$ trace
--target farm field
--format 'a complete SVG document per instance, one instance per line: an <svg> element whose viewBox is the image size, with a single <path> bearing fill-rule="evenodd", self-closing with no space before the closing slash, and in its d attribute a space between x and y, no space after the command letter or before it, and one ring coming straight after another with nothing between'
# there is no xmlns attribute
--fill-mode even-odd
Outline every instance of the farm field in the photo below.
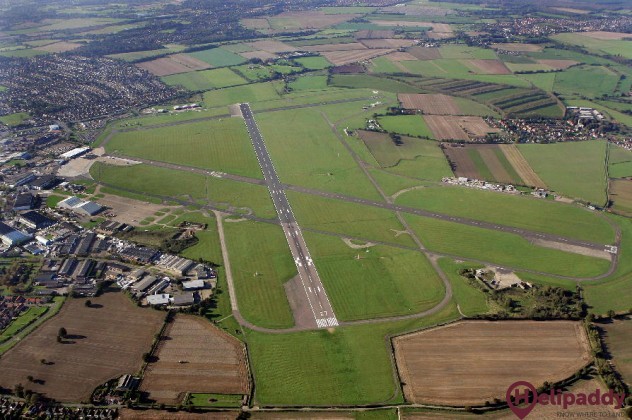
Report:
<svg viewBox="0 0 632 420"><path fill-rule="evenodd" d="M193 91L199 91L222 88L232 86L242 85L247 83L247 81L228 68L221 68L209 70L185 73L163 77L162 80L169 85L178 85L182 86L186 89Z"/></svg>
<svg viewBox="0 0 632 420"><path fill-rule="evenodd" d="M456 176L509 184L527 185L545 188L547 187L528 164L515 145L457 145L443 144L443 151L450 162Z"/></svg>
<svg viewBox="0 0 632 420"><path fill-rule="evenodd" d="M591 361L590 345L580 322L562 321L541 322L531 321L500 322L480 321L465 321L397 337L393 339L398 367L404 387L404 393L409 402L458 406L467 405L480 405L495 398L504 399L507 388L517 380L529 381L537 387L546 381L555 382L571 376Z"/></svg>
<svg viewBox="0 0 632 420"><path fill-rule="evenodd" d="M397 93L419 92L419 89L412 86L393 79L386 78L365 74L360 75L334 74L331 78L330 86L354 88L364 88L375 89Z"/></svg>
<svg viewBox="0 0 632 420"><path fill-rule="evenodd" d="M608 176L611 178L622 178L632 176L632 151L623 148L609 143Z"/></svg>
<svg viewBox="0 0 632 420"><path fill-rule="evenodd" d="M620 55L628 59L632 58L632 46L629 41L623 40L621 36L626 36L630 34L615 34L612 36L608 36L603 33L563 33L555 35L552 38L563 43L581 46L600 55Z"/></svg>
<svg viewBox="0 0 632 420"><path fill-rule="evenodd" d="M105 146L107 152L117 154L225 172L257 178L261 179L262 175L243 120L239 118L227 118L223 119L203 121L158 128L152 128L116 133Z"/></svg>
<svg viewBox="0 0 632 420"><path fill-rule="evenodd" d="M365 131L359 131L359 136L364 144L381 167L393 173L424 179L439 180L444 177L451 175L451 170L438 144L433 141L402 136L394 141L388 134Z"/></svg>
<svg viewBox="0 0 632 420"><path fill-rule="evenodd" d="M188 315L176 315L175 319L169 323L154 354L158 360L150 363L145 371L140 390L148 393L150 399L160 403L178 404L182 402L185 392L233 394L248 394L250 388L248 371L244 345L235 338L220 330L204 318Z"/></svg>
<svg viewBox="0 0 632 420"><path fill-rule="evenodd" d="M610 69L603 66L577 66L556 74L554 86L554 89L562 94L567 95L587 96L595 98L604 95L609 95L614 93L619 79L619 75Z"/></svg>
<svg viewBox="0 0 632 420"><path fill-rule="evenodd" d="M610 264L608 260L570 253L551 248L546 248L535 245L528 240L518 235L417 216L407 214L403 216L429 250L453 256L489 262L517 269L535 270L539 272L566 276L585 277L596 276L606 272Z"/></svg>
<svg viewBox="0 0 632 420"><path fill-rule="evenodd" d="M432 133L425 122L422 116L418 115L402 115L392 116L389 115L385 116L379 116L377 120L382 128L389 133L395 133L410 136L415 136L419 137L432 138Z"/></svg>
<svg viewBox="0 0 632 420"><path fill-rule="evenodd" d="M377 318L415 313L431 308L440 302L444 295L445 289L440 279L426 258L417 251L401 249L356 241L344 241L340 238L306 231L304 234L315 263L337 316L342 321Z"/></svg>
<svg viewBox="0 0 632 420"><path fill-rule="evenodd" d="M546 145L528 144L518 145L518 149L544 183L557 193L574 198L582 199L598 205L604 205L606 198L605 194L606 188L605 153L606 141L593 141L550 144Z"/></svg>
<svg viewBox="0 0 632 420"><path fill-rule="evenodd" d="M424 209L430 211L526 229L531 231L547 233L599 243L609 244L614 242L614 231L605 219L594 213L576 206L539 199L527 195L527 197L453 186L436 186L417 189L403 193L397 199L397 204Z"/></svg>
<svg viewBox="0 0 632 420"><path fill-rule="evenodd" d="M630 342L632 335L632 320L629 316L624 319L618 319L608 324L598 325L601 329L605 331L605 340L608 351L613 358L613 361L617 371L621 374L628 386L632 384L632 346Z"/></svg>
<svg viewBox="0 0 632 420"><path fill-rule="evenodd" d="M246 61L247 60L237 54L222 48L216 48L214 49L205 50L189 53L189 55L214 67L222 67L238 65Z"/></svg>
<svg viewBox="0 0 632 420"><path fill-rule="evenodd" d="M479 137L483 137L489 133L497 132L499 130L488 125L481 117L469 116L426 115L424 115L424 119L430 129L433 133L433 137L439 140L462 140L467 141Z"/></svg>
<svg viewBox="0 0 632 420"><path fill-rule="evenodd" d="M175 54L160 58L150 61L146 61L136 64L140 68L144 69L157 76L167 76L169 75L207 69L211 67L209 64L185 54Z"/></svg>
<svg viewBox="0 0 632 420"><path fill-rule="evenodd" d="M398 98L401 103L403 108L408 109L415 109L420 111L425 114L446 115L461 115L461 110L454 101L453 97L441 94L399 94Z"/></svg>
<svg viewBox="0 0 632 420"><path fill-rule="evenodd" d="M615 211L620 212L625 215L632 215L632 180L627 179L625 180L614 180L610 181L609 199L614 201L613 206Z"/></svg>
<svg viewBox="0 0 632 420"><path fill-rule="evenodd" d="M402 419L407 420L473 420L480 417L481 415L461 413L453 411L448 412L432 411L421 412L413 410L402 411ZM565 391L577 394L583 393L587 395L594 392L598 388L602 394L607 392L607 388L599 377L589 377L589 378L579 381L564 389ZM530 414L530 417L534 418L547 420L557 418L560 409L558 405L545 405L537 404ZM509 410L505 409L490 413L486 413L484 418L495 420L512 420L516 419L516 415ZM586 412L586 406L578 405L568 406L563 412L565 416L578 418L584 416ZM621 410L617 410L610 406L599 406L600 415L606 417L619 417L623 414Z"/></svg>
<svg viewBox="0 0 632 420"><path fill-rule="evenodd" d="M73 402L87 400L96 386L124 374L137 372L142 363L142 353L149 351L154 334L158 332L164 318L164 313L138 308L123 293L108 291L99 297L91 298L93 307L85 307L83 299L69 299L58 314L29 335L0 359L0 367L3 373L0 379L0 385L10 389L17 383L22 383L30 389L55 400ZM68 338L61 343L56 342L58 331L62 327L68 331ZM42 382L28 383L27 379L29 375ZM40 359L45 359L53 364L41 364ZM68 375L74 377L73 381L68 381Z"/></svg>
<svg viewBox="0 0 632 420"><path fill-rule="evenodd" d="M283 232L279 226L249 221L232 222L224 221L224 228L228 250L230 257L239 309L245 318L256 325L271 328L286 328L295 325L284 287L285 283L297 275L296 268ZM265 247L260 245L266 243Z"/></svg>

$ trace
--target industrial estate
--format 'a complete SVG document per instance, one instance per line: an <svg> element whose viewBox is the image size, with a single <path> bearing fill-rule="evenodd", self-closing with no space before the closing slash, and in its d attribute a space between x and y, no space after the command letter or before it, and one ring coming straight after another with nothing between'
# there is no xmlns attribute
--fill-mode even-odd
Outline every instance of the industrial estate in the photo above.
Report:
<svg viewBox="0 0 632 420"><path fill-rule="evenodd" d="M244 0L139 0L120 2L82 0L0 1L0 418L307 419L493 419L534 418L631 416L632 399L632 4L627 0L409 0ZM559 395L609 395L611 404L590 405L554 403ZM528 402L509 392L516 383L529 383L532 394Z"/></svg>

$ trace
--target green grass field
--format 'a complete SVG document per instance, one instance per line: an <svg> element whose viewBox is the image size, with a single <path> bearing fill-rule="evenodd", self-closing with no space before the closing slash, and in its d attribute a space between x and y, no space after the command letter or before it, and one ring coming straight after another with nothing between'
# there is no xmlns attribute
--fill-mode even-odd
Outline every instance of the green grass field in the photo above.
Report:
<svg viewBox="0 0 632 420"><path fill-rule="evenodd" d="M360 75L356 75L334 74L331 79L331 85L336 87L359 88L366 88L380 91L387 91L395 93L416 93L420 91L420 89L402 82L396 80L364 74Z"/></svg>
<svg viewBox="0 0 632 420"><path fill-rule="evenodd" d="M622 311L627 311L631 309L632 295L632 219L619 216L607 215L620 226L622 234L622 240L619 249L620 253L619 258L619 263L617 269L613 275L606 279L595 282L583 282L582 286L584 289L584 298L590 309L590 311L599 314L606 314L609 310Z"/></svg>
<svg viewBox="0 0 632 420"><path fill-rule="evenodd" d="M614 242L614 233L607 221L592 212L575 206L544 200L536 199L530 196L525 197L467 188L453 187L429 187L408 192L398 196L397 204L420 208L435 212L516 227L537 232L547 233L600 243L608 244Z"/></svg>
<svg viewBox="0 0 632 420"><path fill-rule="evenodd" d="M551 189L563 195L573 198L579 198L600 205L606 204L606 181L605 158L606 141L595 141L561 143L553 144L528 144L518 145L519 149L534 170Z"/></svg>
<svg viewBox="0 0 632 420"><path fill-rule="evenodd" d="M346 405L388 403L402 403L403 399L399 386L395 381L388 336L452 320L458 317L454 304L449 306L435 315L418 320L355 326L328 330L311 331L281 335L267 334L250 331L246 333L256 383L254 401L261 405Z"/></svg>
<svg viewBox="0 0 632 420"><path fill-rule="evenodd" d="M295 265L285 238L280 226L262 223L246 221L240 222L232 222L224 221L224 228L240 312L249 321L259 326L273 328L285 328L293 326L294 322L293 318L283 285L297 274Z"/></svg>
<svg viewBox="0 0 632 420"><path fill-rule="evenodd" d="M4 342L14 336L14 335L46 313L50 309L46 306L32 306L34 307L29 307L26 311L21 313L19 317L11 322L5 329L0 332L0 343Z"/></svg>
<svg viewBox="0 0 632 420"><path fill-rule="evenodd" d="M332 66L330 62L323 57L317 56L312 57L300 57L292 60L309 70L320 70L328 68Z"/></svg>
<svg viewBox="0 0 632 420"><path fill-rule="evenodd" d="M3 116L0 117L0 122L10 127L16 126L20 124L31 117L28 113L21 112L23 113L18 113L10 114Z"/></svg>
<svg viewBox="0 0 632 420"><path fill-rule="evenodd" d="M298 78L288 83L288 87L293 91L302 91L323 90L327 89L327 76L321 75L305 75Z"/></svg>
<svg viewBox="0 0 632 420"><path fill-rule="evenodd" d="M619 79L619 75L613 71L603 66L576 66L566 70L555 74L555 80L553 88L555 91L565 95L572 95L598 97L614 93Z"/></svg>
<svg viewBox="0 0 632 420"><path fill-rule="evenodd" d="M175 122L180 122L207 118L219 116L229 116L229 109L225 106L218 107L192 110L183 112L174 112L150 114L127 118L113 122L108 128L123 129L158 126ZM95 142L96 143L103 139L110 133L107 128Z"/></svg>
<svg viewBox="0 0 632 420"><path fill-rule="evenodd" d="M230 51L220 48L211 49L189 53L190 55L215 67L222 67L238 65L247 61L243 57Z"/></svg>
<svg viewBox="0 0 632 420"><path fill-rule="evenodd" d="M396 236L396 231L404 230L393 212L385 209L364 206L354 203L304 194L288 190L287 195L295 215L301 227L314 229L346 235L363 239L397 244L414 247L416 245L408 235L402 235Z"/></svg>
<svg viewBox="0 0 632 420"><path fill-rule="evenodd" d="M428 138L433 138L432 132L428 127L425 121L421 115L389 115L385 116L381 116L377 119L382 128L386 131L391 133Z"/></svg>
<svg viewBox="0 0 632 420"><path fill-rule="evenodd" d="M562 33L551 36L551 38L562 43L576 45L583 47L592 52L602 55L619 55L625 58L632 59L632 43L625 40L602 40L593 38L583 35L580 33Z"/></svg>
<svg viewBox="0 0 632 420"><path fill-rule="evenodd" d="M632 151L623 148L609 143L609 159L608 174L610 178L620 178L632 176Z"/></svg>
<svg viewBox="0 0 632 420"><path fill-rule="evenodd" d="M607 260L579 255L537 246L517 235L412 215L404 215L406 219L424 244L431 250L459 257L474 259L504 265L512 268L534 270L546 273L569 276L586 277L595 276L606 272L610 264Z"/></svg>
<svg viewBox="0 0 632 420"><path fill-rule="evenodd" d="M284 182L335 192L375 199L379 199L378 193L366 178L360 169L331 130L322 114L325 107L314 107L316 108L301 109L255 114L256 119L280 178ZM344 110L346 104L334 108Z"/></svg>
<svg viewBox="0 0 632 420"><path fill-rule="evenodd" d="M269 82L265 83L258 83L235 87L205 92L203 96L206 107L215 107L225 105L230 105L235 103L268 101L281 98L279 92L282 88L278 82Z"/></svg>
<svg viewBox="0 0 632 420"><path fill-rule="evenodd" d="M386 134L383 139L379 141L368 141L364 143L381 167L386 169L390 172L405 176L428 180L440 180L444 177L453 175L446 159L437 142L430 140L426 140L409 137L401 137L400 143L396 145Z"/></svg>
<svg viewBox="0 0 632 420"><path fill-rule="evenodd" d="M106 146L106 150L110 153L202 168L258 178L262 176L256 157L243 120L238 118L227 118L218 120L212 120L151 129L123 132L115 134Z"/></svg>
<svg viewBox="0 0 632 420"><path fill-rule="evenodd" d="M106 192L124 196L129 192L133 193L132 198L148 201L142 194L165 197L165 199L176 198L203 204L210 200L223 209L227 209L232 206L237 211L246 212L242 208L252 209L256 215L266 218L273 218L277 216L266 187L207 176L191 172L174 170L141 164L132 166L112 166L97 162L90 168L90 173L93 179L106 184L110 189Z"/></svg>
<svg viewBox="0 0 632 420"><path fill-rule="evenodd" d="M191 91L202 91L246 84L247 81L228 68L220 68L209 70L199 71L166 76L161 79L168 85L179 85Z"/></svg>
<svg viewBox="0 0 632 420"><path fill-rule="evenodd" d="M482 266L470 263L457 263L453 260L448 258L441 258L438 262L440 267L448 277L452 286L454 300L459 306L461 312L467 316L483 315L489 312L489 308L487 302L487 297L484 292L469 284L468 279L460 275L459 270L467 268L481 268Z"/></svg>
<svg viewBox="0 0 632 420"><path fill-rule="evenodd" d="M337 317L341 320L346 321L361 319L368 319L415 313L431 308L440 302L444 294L444 287L439 277L425 257L417 251L399 249L387 246L379 245L364 249L353 249L343 242L340 238L316 233L303 232L311 253Z"/></svg>

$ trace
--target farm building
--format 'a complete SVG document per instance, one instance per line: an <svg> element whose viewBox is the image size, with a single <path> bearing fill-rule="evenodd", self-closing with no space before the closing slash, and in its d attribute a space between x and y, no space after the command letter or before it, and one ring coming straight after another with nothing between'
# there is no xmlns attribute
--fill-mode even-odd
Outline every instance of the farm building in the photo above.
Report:
<svg viewBox="0 0 632 420"><path fill-rule="evenodd" d="M131 287L134 291L143 293L147 290L157 281L156 277L150 275L145 277L141 280L137 282L133 285Z"/></svg>
<svg viewBox="0 0 632 420"><path fill-rule="evenodd" d="M39 190L46 190L52 188L58 181L58 177L48 174L50 175L44 175L39 177L33 181L30 185L32 189Z"/></svg>
<svg viewBox="0 0 632 420"><path fill-rule="evenodd" d="M35 203L35 199L33 195L29 193L17 194L13 207L13 211L22 211L29 210L33 208Z"/></svg>
<svg viewBox="0 0 632 420"><path fill-rule="evenodd" d="M174 296L172 300L173 305L176 306L186 306L191 305L195 303L195 301L193 293L189 292L183 294Z"/></svg>
<svg viewBox="0 0 632 420"><path fill-rule="evenodd" d="M96 203L89 201L81 201L78 197L72 196L60 201L57 205L57 207L70 210L75 213L92 216L100 212L104 208Z"/></svg>
<svg viewBox="0 0 632 420"><path fill-rule="evenodd" d="M205 288L206 286L205 282L202 280L192 280L190 281L186 281L182 282L182 286L185 291L188 290L196 290Z"/></svg>
<svg viewBox="0 0 632 420"><path fill-rule="evenodd" d="M40 229L51 226L57 222L37 212L33 211L29 211L19 216L19 221L23 224L32 229Z"/></svg>
<svg viewBox="0 0 632 420"><path fill-rule="evenodd" d="M60 158L67 160L68 159L72 159L80 156L88 152L91 149L88 147L79 147L66 152L60 155Z"/></svg>
<svg viewBox="0 0 632 420"><path fill-rule="evenodd" d="M23 233L9 226L2 222L0 222L0 238L5 245L10 246L18 245L23 243L31 239L31 236Z"/></svg>
<svg viewBox="0 0 632 420"><path fill-rule="evenodd" d="M148 304L153 306L166 305L170 302L170 298L171 299L169 294L157 294L155 295L151 295L147 296L147 302Z"/></svg>

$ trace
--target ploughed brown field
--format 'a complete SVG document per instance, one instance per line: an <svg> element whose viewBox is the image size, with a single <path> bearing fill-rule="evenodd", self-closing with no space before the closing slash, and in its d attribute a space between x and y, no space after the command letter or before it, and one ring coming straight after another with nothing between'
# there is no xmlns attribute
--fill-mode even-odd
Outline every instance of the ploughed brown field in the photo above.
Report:
<svg viewBox="0 0 632 420"><path fill-rule="evenodd" d="M403 108L410 109L416 109L421 111L425 114L442 115L457 115L462 112L451 96L440 94L399 94L398 99L401 103Z"/></svg>
<svg viewBox="0 0 632 420"><path fill-rule="evenodd" d="M326 44L302 47L304 50L312 52L320 52L341 51L345 51L364 50L368 48L362 43L356 42L352 42L350 43Z"/></svg>
<svg viewBox="0 0 632 420"><path fill-rule="evenodd" d="M368 48L396 48L409 47L415 44L413 40L401 39L391 38L393 39L366 39L359 41L363 44Z"/></svg>
<svg viewBox="0 0 632 420"><path fill-rule="evenodd" d="M542 188L548 188L544 182L531 167L527 161L516 146L512 144L503 144L499 146L510 163L517 173L522 179L526 185Z"/></svg>
<svg viewBox="0 0 632 420"><path fill-rule="evenodd" d="M249 43L247 44L256 50L265 51L271 53L290 52L297 51L296 47L278 41L272 40L263 40Z"/></svg>
<svg viewBox="0 0 632 420"><path fill-rule="evenodd" d="M622 376L624 381L630 386L632 386L632 316L627 316L626 319L619 319L609 324L602 325L603 330L605 330L605 339L609 352L613 358L614 364L617 370Z"/></svg>
<svg viewBox="0 0 632 420"><path fill-rule="evenodd" d="M386 54L393 51L392 49L362 49L364 50L341 51L333 51L323 52L321 55L323 56L334 65L339 66L363 61Z"/></svg>
<svg viewBox="0 0 632 420"><path fill-rule="evenodd" d="M163 76L194 71L208 69L212 67L211 65L186 54L175 54L167 57L164 57L149 61L138 63L137 66L148 71L157 76Z"/></svg>
<svg viewBox="0 0 632 420"><path fill-rule="evenodd" d="M187 315L177 315L174 321L167 326L156 353L157 361L150 363L147 368L140 389L149 394L149 398L158 402L175 404L181 402L186 392L232 394L248 394L250 389L249 378L244 345L240 341L217 328L204 318Z"/></svg>
<svg viewBox="0 0 632 420"><path fill-rule="evenodd" d="M511 72L505 65L502 61L498 60L475 59L465 60L465 62L479 74L487 74L498 75L511 74Z"/></svg>
<svg viewBox="0 0 632 420"><path fill-rule="evenodd" d="M124 295L117 291L109 291L98 297L90 298L93 307L85 307L85 299L69 299L57 315L46 322L0 358L0 386L11 389L20 382L26 388L62 402L79 402L88 400L93 390L102 383L125 374L137 373L142 364L142 354L149 351L155 334L160 330L165 313L137 307ZM61 327L67 330L68 338L58 343L56 337ZM27 376L32 376L35 381L29 382Z"/></svg>
<svg viewBox="0 0 632 420"><path fill-rule="evenodd" d="M556 69L566 69L574 65L579 64L578 62L573 60L559 59L540 59L536 61L538 62L538 63L546 65Z"/></svg>
<svg viewBox="0 0 632 420"><path fill-rule="evenodd" d="M418 46L414 46L406 51L420 60L431 60L438 59L442 58L439 48L430 48Z"/></svg>
<svg viewBox="0 0 632 420"><path fill-rule="evenodd" d="M586 418L588 413L596 413L601 418L621 418L621 409L614 409L614 407L602 405L596 406L586 406L578 405L568 406L565 410L561 409L559 405L536 405L527 418L531 419L546 420L556 420L562 418ZM505 420L516 420L518 417L508 409L499 411L487 413L483 415L475 414L460 413L453 411L448 412L444 411L412 413L413 412L405 413L402 419L407 420L474 420L484 418L484 419ZM563 391L577 394L581 393L588 394L595 392L599 388L602 394L608 391L604 384L598 379L581 380Z"/></svg>
<svg viewBox="0 0 632 420"><path fill-rule="evenodd" d="M524 52L537 52L542 51L544 47L539 44L534 44L512 43L501 43L497 44L492 44L492 48L499 49L507 51Z"/></svg>
<svg viewBox="0 0 632 420"><path fill-rule="evenodd" d="M397 365L406 399L410 402L455 406L480 405L495 398L504 399L507 388L516 381L529 381L537 387L546 382L556 382L571 376L591 361L590 349L584 329L580 322L568 321L465 321L393 338Z"/></svg>
<svg viewBox="0 0 632 420"><path fill-rule="evenodd" d="M632 179L618 179L610 181L610 199L614 201L614 210L621 212L627 215L632 215Z"/></svg>
<svg viewBox="0 0 632 420"><path fill-rule="evenodd" d="M482 137L489 133L498 131L498 129L490 127L481 117L469 116L433 115L424 115L424 119L431 130L435 138L439 140L467 140L478 137Z"/></svg>

